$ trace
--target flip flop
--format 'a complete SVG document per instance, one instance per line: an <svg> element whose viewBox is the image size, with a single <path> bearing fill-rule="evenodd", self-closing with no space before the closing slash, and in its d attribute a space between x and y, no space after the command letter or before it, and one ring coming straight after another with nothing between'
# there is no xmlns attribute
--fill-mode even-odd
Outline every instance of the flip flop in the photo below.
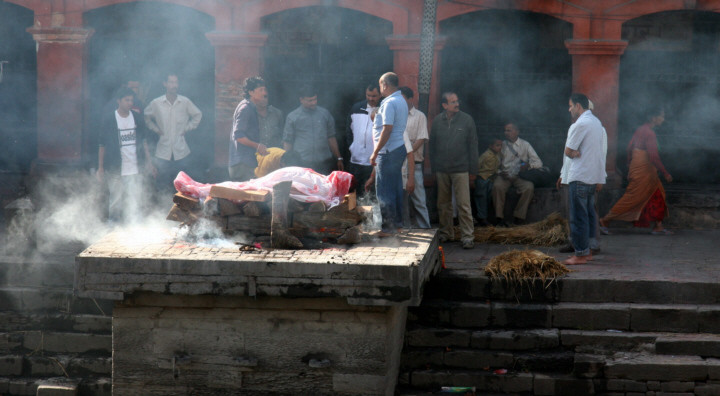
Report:
<svg viewBox="0 0 720 396"><path fill-rule="evenodd" d="M651 235L674 235L674 232L671 231L667 229L662 229L664 230L655 230L651 231Z"/></svg>
<svg viewBox="0 0 720 396"><path fill-rule="evenodd" d="M611 234L608 227L603 226L599 226L600 233L603 235L611 235Z"/></svg>

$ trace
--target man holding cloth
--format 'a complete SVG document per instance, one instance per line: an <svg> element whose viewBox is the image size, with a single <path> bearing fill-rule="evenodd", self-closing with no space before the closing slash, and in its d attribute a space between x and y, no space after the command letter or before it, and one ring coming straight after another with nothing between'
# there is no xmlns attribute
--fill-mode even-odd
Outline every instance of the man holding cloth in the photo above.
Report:
<svg viewBox="0 0 720 396"><path fill-rule="evenodd" d="M376 167L376 193L380 205L382 220L381 230L377 235L382 238L395 234L402 223L402 205L403 197L402 174L402 164L407 155L403 136L407 125L408 113L407 103L399 90L399 78L395 73L389 72L382 75L379 80L380 92L385 98L381 103L373 124L373 136L375 147L370 158L371 165Z"/></svg>
<svg viewBox="0 0 720 396"><path fill-rule="evenodd" d="M571 235L576 254L563 262L568 265L584 264L593 259L590 250L591 239L595 238L597 223L595 208L595 191L601 189L606 180L606 162L603 150L603 125L592 113L589 109L589 100L584 94L573 93L569 100L569 111L573 118L578 119L570 126L563 154L570 159L567 180L569 187L570 219Z"/></svg>

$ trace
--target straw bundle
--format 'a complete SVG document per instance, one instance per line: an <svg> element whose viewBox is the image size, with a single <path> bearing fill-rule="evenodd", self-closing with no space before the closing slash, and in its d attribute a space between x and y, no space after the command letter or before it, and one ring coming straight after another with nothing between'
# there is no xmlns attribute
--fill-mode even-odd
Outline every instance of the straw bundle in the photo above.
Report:
<svg viewBox="0 0 720 396"><path fill-rule="evenodd" d="M485 227L479 227L474 230L475 242L482 243L513 244L526 244L538 246L555 246L566 242L568 235L568 222L557 212L549 215L541 221L525 225L507 228Z"/></svg>
<svg viewBox="0 0 720 396"><path fill-rule="evenodd" d="M486 275L496 278L503 278L512 284L517 284L540 279L544 284L548 279L551 283L558 277L571 272L567 267L559 262L553 257L545 254L537 250L512 250L498 255L494 257L489 261L484 270Z"/></svg>

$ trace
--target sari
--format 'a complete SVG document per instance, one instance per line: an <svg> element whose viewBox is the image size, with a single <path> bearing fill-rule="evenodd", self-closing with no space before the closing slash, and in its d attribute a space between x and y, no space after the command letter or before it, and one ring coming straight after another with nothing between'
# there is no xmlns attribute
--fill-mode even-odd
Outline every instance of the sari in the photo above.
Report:
<svg viewBox="0 0 720 396"><path fill-rule="evenodd" d="M667 173L659 159L657 152L657 141L654 133L647 124L638 129L629 144L628 151L630 162L628 177L629 183L624 194L615 204L603 220L607 221L616 220L634 222L635 227L648 227L651 221L662 221L668 214L665 191L657 172Z"/></svg>

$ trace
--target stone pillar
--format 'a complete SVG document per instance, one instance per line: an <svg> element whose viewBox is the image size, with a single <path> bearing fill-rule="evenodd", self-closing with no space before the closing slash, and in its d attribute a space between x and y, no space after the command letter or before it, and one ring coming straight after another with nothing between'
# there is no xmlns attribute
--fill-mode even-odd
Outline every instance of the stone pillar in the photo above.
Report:
<svg viewBox="0 0 720 396"><path fill-rule="evenodd" d="M75 27L32 28L27 29L37 43L37 78L38 100L37 109L38 161L43 163L64 164L78 164L83 156L84 86L86 74L86 43L95 30Z"/></svg>
<svg viewBox="0 0 720 396"><path fill-rule="evenodd" d="M628 44L625 40L566 40L566 46L572 56L573 68L573 91L584 93L594 102L595 108L594 113L602 122L608 134L608 148L607 163L608 183L609 187L619 186L620 181L616 173L618 109L619 91L619 74L620 58Z"/></svg>
<svg viewBox="0 0 720 396"><path fill-rule="evenodd" d="M215 166L225 168L227 167L233 113L242 96L242 80L248 77L261 74L262 64L262 48L267 40L267 34L230 31L216 31L205 34L215 49L215 88L216 92L215 151Z"/></svg>
<svg viewBox="0 0 720 396"><path fill-rule="evenodd" d="M389 47L394 53L394 71L400 76L400 85L406 85L413 89L416 94L416 104L417 106L418 88L419 64L420 60L420 43L421 39L420 35L413 35L399 36L395 35L386 37ZM444 46L446 41L445 37L436 37L435 41L434 50L430 96L428 114L428 119L431 120L431 116L437 113L436 108L438 104L439 91L439 78L440 52Z"/></svg>

